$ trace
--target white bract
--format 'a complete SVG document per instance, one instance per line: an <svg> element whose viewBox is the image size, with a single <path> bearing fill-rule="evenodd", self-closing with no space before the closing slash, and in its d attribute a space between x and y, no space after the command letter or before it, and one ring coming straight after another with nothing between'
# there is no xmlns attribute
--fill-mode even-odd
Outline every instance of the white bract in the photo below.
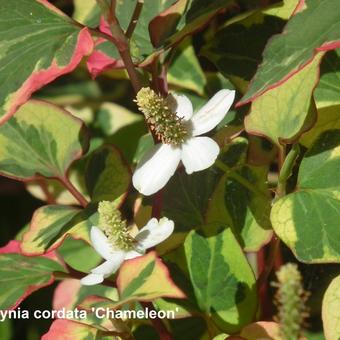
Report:
<svg viewBox="0 0 340 340"><path fill-rule="evenodd" d="M174 222L164 217L158 221L156 218L152 218L138 233L135 237L135 249L128 251L121 250L116 247L114 247L102 230L94 225L91 229L90 236L92 244L97 253L101 255L106 260L103 263L91 270L90 274L81 279L81 285L93 285L101 283L104 279L104 278L109 276L118 270L124 260L132 259L143 255L147 249L151 248L162 242L172 234L174 229Z"/></svg>
<svg viewBox="0 0 340 340"><path fill-rule="evenodd" d="M133 185L138 191L144 195L151 195L163 188L169 180L174 174L181 160L188 174L206 169L214 163L219 153L219 146L212 138L199 136L214 129L223 119L229 110L235 98L235 91L224 89L216 93L197 113L193 114L193 107L191 102L185 95L172 95L177 102L176 113L177 117L181 118L187 129L189 134L185 141L180 145L176 146L169 144L157 144L142 158L135 171L133 177Z"/></svg>

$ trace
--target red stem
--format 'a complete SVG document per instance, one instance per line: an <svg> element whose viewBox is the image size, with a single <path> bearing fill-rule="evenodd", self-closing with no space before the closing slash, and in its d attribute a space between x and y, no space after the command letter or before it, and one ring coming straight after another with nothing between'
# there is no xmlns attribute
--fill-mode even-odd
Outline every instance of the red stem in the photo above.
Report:
<svg viewBox="0 0 340 340"><path fill-rule="evenodd" d="M163 202L163 190L159 190L153 197L152 213L152 217L154 217L158 219L161 217L161 214Z"/></svg>
<svg viewBox="0 0 340 340"><path fill-rule="evenodd" d="M81 206L85 208L88 204L88 202L87 200L77 189L70 181L66 176L64 177L60 177L59 180L65 187L76 199L80 204Z"/></svg>
<svg viewBox="0 0 340 340"><path fill-rule="evenodd" d="M162 340L171 340L172 338L171 334L169 332L166 328L163 323L159 318L154 318L156 319L151 319L151 321L154 327L157 331L161 339ZM150 310L156 310L151 302L141 302L141 303L144 308L148 308Z"/></svg>

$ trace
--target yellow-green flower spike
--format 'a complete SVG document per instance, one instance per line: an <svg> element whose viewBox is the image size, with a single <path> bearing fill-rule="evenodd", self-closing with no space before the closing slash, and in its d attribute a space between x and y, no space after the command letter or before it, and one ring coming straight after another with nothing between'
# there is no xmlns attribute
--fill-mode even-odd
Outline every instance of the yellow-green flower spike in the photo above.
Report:
<svg viewBox="0 0 340 340"><path fill-rule="evenodd" d="M172 104L169 99L164 98L157 94L151 89L147 87L142 89L137 93L136 101L140 111L143 113L150 127L157 137L162 143L169 144L176 146L182 144L185 140L188 134L188 132L182 121L171 108Z"/></svg>
<svg viewBox="0 0 340 340"><path fill-rule="evenodd" d="M99 221L99 225L114 247L122 250L127 251L134 249L134 240L129 234L127 226L126 221L122 219L120 211L116 208L113 202L107 201L103 201L98 204Z"/></svg>
<svg viewBox="0 0 340 340"><path fill-rule="evenodd" d="M280 326L279 333L277 339L280 340L297 340L302 339L302 331L305 319L308 317L307 309L305 304L308 297L308 293L304 291L302 283L302 278L297 266L297 265L289 263L280 268L280 269L277 273L278 282L272 285L278 288L276 295L276 304L278 309L278 313L276 319Z"/></svg>

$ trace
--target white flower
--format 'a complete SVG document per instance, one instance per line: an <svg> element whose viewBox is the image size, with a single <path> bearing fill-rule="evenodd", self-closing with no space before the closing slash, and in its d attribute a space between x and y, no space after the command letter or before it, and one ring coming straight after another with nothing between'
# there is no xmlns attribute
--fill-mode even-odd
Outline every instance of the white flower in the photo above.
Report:
<svg viewBox="0 0 340 340"><path fill-rule="evenodd" d="M104 278L109 276L118 270L123 261L143 255L147 249L153 247L167 239L173 232L174 228L174 222L164 217L159 220L159 221L155 218L150 219L148 223L141 229L135 237L136 243L134 250L128 251L121 250L113 246L102 230L94 225L91 229L90 236L92 244L97 253L101 255L106 261L93 269L92 269L90 274L81 279L81 285L93 285L101 283L104 279Z"/></svg>
<svg viewBox="0 0 340 340"><path fill-rule="evenodd" d="M216 127L222 120L230 109L235 97L235 91L223 89L216 93L197 113L193 114L193 107L191 102L185 95L173 95L177 103L176 114L179 118L182 118L189 130L190 134L183 144L176 146L169 144L157 144L142 158L135 171L132 180L135 188L144 195L151 195L163 188L169 180L174 174L181 160L188 174L206 169L214 163L219 153L219 146L214 140L208 137L197 137L208 132Z"/></svg>

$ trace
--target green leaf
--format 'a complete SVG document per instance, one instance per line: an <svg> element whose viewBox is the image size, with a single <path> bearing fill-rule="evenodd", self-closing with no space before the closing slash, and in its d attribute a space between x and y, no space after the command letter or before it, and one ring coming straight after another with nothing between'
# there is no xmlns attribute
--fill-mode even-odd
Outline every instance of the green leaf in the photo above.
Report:
<svg viewBox="0 0 340 340"><path fill-rule="evenodd" d="M170 66L168 72L168 83L179 86L188 90L192 90L200 95L203 95L205 91L206 79L196 55L190 39L186 39L176 50L176 53L173 58Z"/></svg>
<svg viewBox="0 0 340 340"><path fill-rule="evenodd" d="M76 239L81 239L90 243L89 232L91 226L95 224L95 216L92 216L94 213L90 207L83 211L69 206L55 205L49 205L37 209L33 216L29 229L23 236L21 248L24 253L30 255L39 255L52 250L60 246L60 245L68 235Z"/></svg>
<svg viewBox="0 0 340 340"><path fill-rule="evenodd" d="M298 13L291 18L285 28L283 33L273 38L267 46L263 55L263 62L259 68L246 94L242 99L241 103L245 103L254 99L269 89L280 85L295 73L302 70L309 62L313 60L317 51L324 51L337 48L340 44L340 14L337 0L326 0L322 1L307 0L299 2L299 8Z"/></svg>
<svg viewBox="0 0 340 340"><path fill-rule="evenodd" d="M188 231L197 226L204 224L204 214L208 206L208 201L211 196L219 178L223 174L215 168L210 168L210 169L189 175L188 175L183 171L174 175L169 182L164 191L164 200L162 214L175 221L176 228L176 232Z"/></svg>
<svg viewBox="0 0 340 340"><path fill-rule="evenodd" d="M69 167L73 161L79 158L87 150L88 144L88 138L82 122L65 111L51 104L34 100L27 103L20 108L15 117L13 117L4 125L0 126L0 171L3 175L21 180L31 180L41 176L57 178L64 178Z"/></svg>
<svg viewBox="0 0 340 340"><path fill-rule="evenodd" d="M332 280L330 284L325 293L322 304L322 317L325 336L327 340L338 340L340 337L340 317L339 313L340 305L340 276L338 276Z"/></svg>
<svg viewBox="0 0 340 340"><path fill-rule="evenodd" d="M271 225L269 217L271 208L271 197L266 182L268 171L267 167L258 167L250 166L243 162L233 167L225 166L225 173L219 182L210 200L205 219L207 223L219 223L231 228L235 236L238 240L242 248L246 251L257 251L264 243L268 242L271 236ZM239 144L239 151L247 152L247 140L239 138L234 141L235 148L233 152L236 152L236 145Z"/></svg>
<svg viewBox="0 0 340 340"><path fill-rule="evenodd" d="M97 4L96 0L73 0L74 4L74 8L73 19L81 23L90 27L96 27L99 25L100 15L100 9L98 5Z"/></svg>
<svg viewBox="0 0 340 340"><path fill-rule="evenodd" d="M94 151L90 156L87 166L85 177L86 177L86 185L91 198L92 202L97 202L105 200L112 201L116 201L118 205L122 203L127 194L130 183L130 170L129 168L122 158L119 152L114 147L106 145L108 146L103 146Z"/></svg>
<svg viewBox="0 0 340 340"><path fill-rule="evenodd" d="M212 318L223 331L232 333L237 331L244 325L248 324L254 316L257 306L257 301L254 275L231 230L211 225L205 228L206 234L202 235L195 231L191 231L187 237L184 246L191 280L197 301L201 310L212 317Z"/></svg>
<svg viewBox="0 0 340 340"><path fill-rule="evenodd" d="M233 2L229 0L217 0L209 2L202 0L180 0L176 2L169 8L151 21L149 28L152 42L156 48L167 47L179 41L184 37L193 33L197 30L201 28L215 16L217 12Z"/></svg>
<svg viewBox="0 0 340 340"><path fill-rule="evenodd" d="M340 87L339 83L340 73L340 50L336 50L328 52L323 59L320 67L320 71L321 75L319 83L316 89L314 94L316 102L317 108L323 108L329 106L340 105Z"/></svg>
<svg viewBox="0 0 340 340"><path fill-rule="evenodd" d="M338 174L340 165L340 130L333 130L323 134L305 155L301 163L295 192L280 199L274 204L271 214L271 219L273 227L278 236L289 246L300 261L312 263L340 262L340 231L338 225L340 214L340 183Z"/></svg>
<svg viewBox="0 0 340 340"><path fill-rule="evenodd" d="M120 150L127 161L131 162L136 151L138 142L141 136L142 136L147 132L145 123L143 116L132 112L121 106L114 103L104 103L98 111L96 117L97 117L96 124L102 130L104 135L107 136L104 143L113 144Z"/></svg>
<svg viewBox="0 0 340 340"><path fill-rule="evenodd" d="M275 3L268 8L264 9L263 11L266 15L270 15L278 17L287 20L290 18L293 13L299 2L299 0L283 0L283 2L279 3Z"/></svg>
<svg viewBox="0 0 340 340"><path fill-rule="evenodd" d="M206 57L215 64L218 69L223 75L231 80L238 88L242 92L246 91L246 86L248 82L253 76L262 59L262 53L269 38L273 35L281 32L284 24L283 20L272 16L264 15L260 12L255 13L236 23L225 27L218 31L214 37L201 49L201 54Z"/></svg>
<svg viewBox="0 0 340 340"><path fill-rule="evenodd" d="M65 262L73 268L79 271L88 272L92 269L99 264L102 259L100 255L96 252L92 246L83 240L79 240L67 237L59 247L58 252L62 257ZM86 261L83 260L86 259Z"/></svg>
<svg viewBox="0 0 340 340"><path fill-rule="evenodd" d="M18 0L14 3L6 0L0 0L0 52L0 125L12 116L19 106L26 102L33 92L52 81L59 76L73 71L84 55L90 53L93 47L93 41L87 29L79 26L47 1L27 0Z"/></svg>
<svg viewBox="0 0 340 340"><path fill-rule="evenodd" d="M250 113L245 120L245 125L246 129L249 133L262 136L266 136L277 145L284 143L289 143L296 139L302 132L308 130L314 121L316 115L314 103L311 99L312 92L318 80L318 70L320 59L323 53L320 53L314 60L301 71L293 76L280 86L270 90L255 99L252 103Z"/></svg>
<svg viewBox="0 0 340 340"><path fill-rule="evenodd" d="M14 243L10 243L6 247L2 248L0 254L0 273L1 277L0 288L0 309L4 310L7 309L15 308L20 304L22 300L35 291L41 288L49 285L54 282L53 271L64 271L63 267L57 262L45 257L26 257L12 251L9 247L12 247Z"/></svg>
<svg viewBox="0 0 340 340"><path fill-rule="evenodd" d="M316 123L312 129L303 134L299 141L299 142L308 148L315 142L322 133L329 130L340 129L340 104L335 106L323 107L318 109L318 115Z"/></svg>
<svg viewBox="0 0 340 340"><path fill-rule="evenodd" d="M146 152L152 148L155 144L154 143L153 137L151 133L148 133L140 137L136 151L134 155L133 161L134 163L138 163L142 158Z"/></svg>
<svg viewBox="0 0 340 340"><path fill-rule="evenodd" d="M2 340L10 340L14 337L13 336L12 324L10 319L5 319L4 321L0 323L0 336Z"/></svg>

